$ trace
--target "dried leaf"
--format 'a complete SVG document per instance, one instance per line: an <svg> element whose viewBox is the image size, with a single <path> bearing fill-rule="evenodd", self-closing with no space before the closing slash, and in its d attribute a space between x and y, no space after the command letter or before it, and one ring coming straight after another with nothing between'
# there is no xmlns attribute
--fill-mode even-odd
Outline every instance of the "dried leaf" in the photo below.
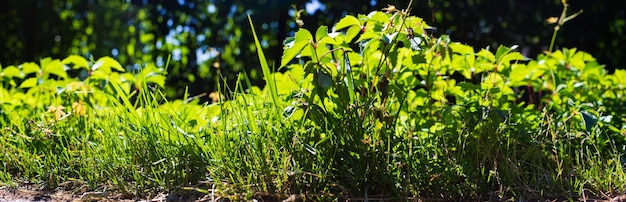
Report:
<svg viewBox="0 0 626 202"><path fill-rule="evenodd" d="M385 13L391 13L400 11L393 5L388 5L388 7L381 9L387 12Z"/></svg>
<svg viewBox="0 0 626 202"><path fill-rule="evenodd" d="M224 95L217 92L213 92L209 94L209 96L213 102L217 102L221 100L224 100L225 98L225 96Z"/></svg>
<svg viewBox="0 0 626 202"><path fill-rule="evenodd" d="M558 17L549 17L551 18L547 18L546 21L548 24L554 24L558 22Z"/></svg>
<svg viewBox="0 0 626 202"><path fill-rule="evenodd" d="M57 105L59 106L49 106L47 112L49 113L53 113L56 121L60 120L62 117L66 115L67 114L63 111L65 108L65 107L61 105Z"/></svg>
<svg viewBox="0 0 626 202"><path fill-rule="evenodd" d="M81 99L77 102L73 102L72 105L73 111L76 115L80 116L84 116L86 111L85 107Z"/></svg>

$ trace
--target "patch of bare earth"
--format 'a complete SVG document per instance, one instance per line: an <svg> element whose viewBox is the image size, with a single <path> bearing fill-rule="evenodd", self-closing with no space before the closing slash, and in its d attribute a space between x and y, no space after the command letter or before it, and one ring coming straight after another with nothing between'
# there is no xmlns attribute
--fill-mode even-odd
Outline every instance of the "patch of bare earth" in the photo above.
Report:
<svg viewBox="0 0 626 202"><path fill-rule="evenodd" d="M210 201L210 199L207 195L196 192L191 192L187 191L178 193L158 193L151 197L141 198L131 198L122 194L114 192L85 191L73 190L64 190L60 189L54 190L38 189L37 187L30 185L21 185L17 187L0 186L0 202L29 202L33 201L40 202L45 202L86 201L153 201L157 202L162 201Z"/></svg>

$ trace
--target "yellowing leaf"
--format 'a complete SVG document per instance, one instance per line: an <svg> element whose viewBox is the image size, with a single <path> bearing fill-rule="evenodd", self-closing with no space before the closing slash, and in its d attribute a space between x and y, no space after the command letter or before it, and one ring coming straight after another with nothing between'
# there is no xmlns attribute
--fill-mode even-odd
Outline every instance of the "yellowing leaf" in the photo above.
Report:
<svg viewBox="0 0 626 202"><path fill-rule="evenodd" d="M217 102L221 100L222 102L225 98L225 96L224 95L219 93L220 92L213 92L209 94L210 99L211 97L212 102Z"/></svg>
<svg viewBox="0 0 626 202"><path fill-rule="evenodd" d="M547 18L546 21L548 24L554 24L558 22L558 17L549 17L551 18Z"/></svg>
<svg viewBox="0 0 626 202"><path fill-rule="evenodd" d="M48 113L52 113L54 116L56 121L57 121L64 117L67 114L63 111L65 108L65 107L61 105L57 105L59 106L49 106L47 112Z"/></svg>
<svg viewBox="0 0 626 202"><path fill-rule="evenodd" d="M387 13L389 13L398 12L399 10L393 5L390 5L386 6L388 7L381 9Z"/></svg>
<svg viewBox="0 0 626 202"><path fill-rule="evenodd" d="M72 104L72 108L74 113L79 116L84 116L86 111L85 107L81 99L77 102L73 102Z"/></svg>

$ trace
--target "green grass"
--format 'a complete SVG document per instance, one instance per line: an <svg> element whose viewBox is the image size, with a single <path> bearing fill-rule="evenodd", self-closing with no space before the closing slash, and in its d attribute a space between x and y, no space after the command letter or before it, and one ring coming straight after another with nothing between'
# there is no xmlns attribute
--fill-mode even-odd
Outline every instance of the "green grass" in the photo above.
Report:
<svg viewBox="0 0 626 202"><path fill-rule="evenodd" d="M117 191L130 198L151 196L159 192L194 190L238 200L257 198L284 199L294 195L310 200L390 198L400 200L412 197L455 200L552 199L572 199L580 197L606 198L612 193L625 193L626 175L622 158L624 153L624 117L618 113L623 107L618 98L625 92L611 88L602 92L593 91L606 85L596 79L592 60L572 59L570 63L587 65L588 70L567 70L557 62L558 54L538 56L548 65L554 65L552 79L519 80L525 85L534 87L560 82L565 86L539 109L536 104L518 103L506 91L521 64L510 64L506 57L515 57L508 48L498 48L494 61L477 56L476 63L503 65L500 71L487 70L477 86L452 84L434 71L462 64L456 60L447 67L442 56L447 53L457 60L464 46L443 40L423 38L437 43L425 42L418 55L410 55L415 62L416 74L425 78L424 89L403 88L403 72L381 76L381 61L405 57L393 38L388 45L373 44L372 54L365 59L345 46L325 52L321 46L302 49L313 43L323 44L325 29L321 27L314 40L311 33L299 32L294 40L302 45L298 51L320 52L321 59L289 66L286 73L271 73L258 42L257 49L268 87L244 89L240 83L227 91L229 100L218 99L214 104L202 104L195 100L167 100L146 75L162 75L144 73L126 74L127 81L115 80L123 73L109 70L108 76L85 79L41 77L45 82L21 88L8 77L3 81L0 114L0 179L3 184L14 186L21 183L35 183L47 188L83 189ZM581 80L571 81L557 80L571 74L580 74ZM336 64L329 57L344 59L336 70L327 67ZM619 77L597 73L598 77L612 82ZM456 104L440 98L447 94L457 96ZM361 25L349 19L339 23L348 27ZM494 54L469 50L464 56ZM557 53L576 58L575 49ZM378 14L377 20L389 20L390 15ZM77 82L85 88L66 87ZM600 120L608 114L613 120ZM237 81L248 81L243 74ZM452 89L463 88L462 95ZM501 77L509 82L494 82ZM389 87L381 84L387 78ZM603 92L615 92L615 97Z"/></svg>

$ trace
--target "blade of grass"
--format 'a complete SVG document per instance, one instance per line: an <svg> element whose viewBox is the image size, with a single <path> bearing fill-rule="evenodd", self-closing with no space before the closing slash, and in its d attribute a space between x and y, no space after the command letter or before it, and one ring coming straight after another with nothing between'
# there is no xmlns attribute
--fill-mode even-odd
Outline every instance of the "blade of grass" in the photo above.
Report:
<svg viewBox="0 0 626 202"><path fill-rule="evenodd" d="M255 30L253 24L251 17L248 14L248 18L253 35L257 51L261 66L264 77L266 81L266 85L270 88L271 97L274 104L276 107L278 104L278 96L276 84L270 70L263 52L262 47L259 41Z"/></svg>

